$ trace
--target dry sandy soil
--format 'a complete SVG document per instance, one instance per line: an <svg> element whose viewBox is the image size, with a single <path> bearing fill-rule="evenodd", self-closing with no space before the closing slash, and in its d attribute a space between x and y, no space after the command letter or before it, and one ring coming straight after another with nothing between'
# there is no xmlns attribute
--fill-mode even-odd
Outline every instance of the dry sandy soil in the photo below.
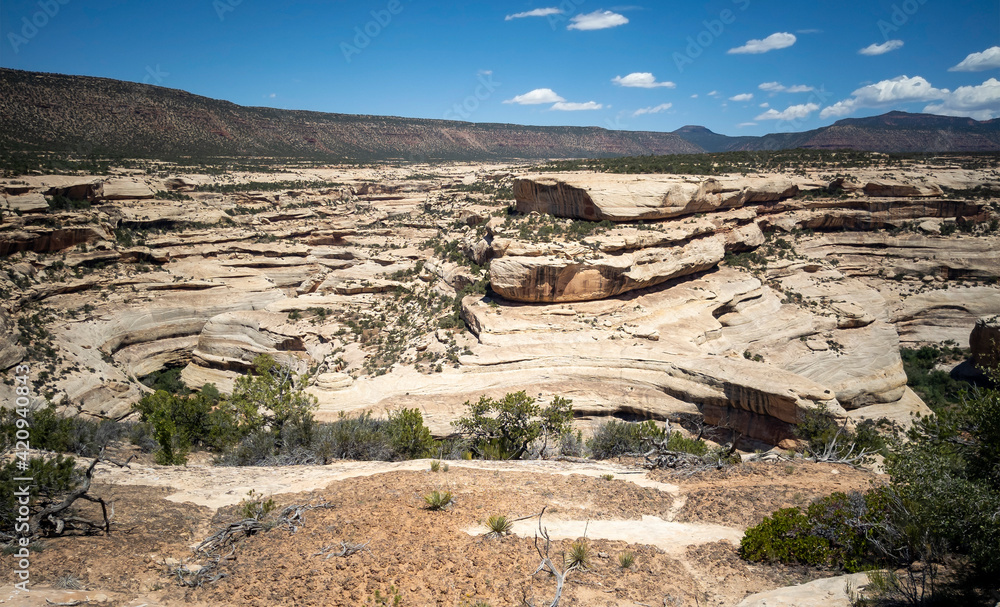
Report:
<svg viewBox="0 0 1000 607"><path fill-rule="evenodd" d="M804 504L817 495L868 487L878 476L842 466L810 463L755 463L688 476L659 471L648 472L627 462L526 461L522 462L451 462L449 471L431 472L429 459L400 463L340 462L325 466L266 468L161 467L134 463L129 470L102 468L93 492L115 502L112 535L50 539L32 558L32 592L14 596L9 585L0 589L4 603L28 607L85 599L94 604L132 606L177 605L304 606L397 604L455 606L522 604L523 599L547 605L555 590L555 580L545 573L533 574L540 561L533 542L538 518L518 522L513 535L488 540L484 521L493 513L525 518L546 508L542 523L549 531L556 563L572 541L586 536L592 555L588 569L570 573L561 605L734 605L750 594L802 582L833 573L744 563L735 551L743 531L777 508ZM220 569L227 576L198 588L182 587L170 570L178 565L202 563L191 547L239 517L237 505L251 488L273 497L279 508L293 504L328 504L332 507L306 511L303 523L294 533L284 526L242 540ZM435 489L452 491L455 502L444 511L428 511L422 497ZM349 557L325 557L329 549L343 542L368 544L366 549ZM636 553L635 566L622 571L616 557L625 550ZM76 581L81 590L57 590ZM10 556L3 556L4 567L11 571Z"/></svg>

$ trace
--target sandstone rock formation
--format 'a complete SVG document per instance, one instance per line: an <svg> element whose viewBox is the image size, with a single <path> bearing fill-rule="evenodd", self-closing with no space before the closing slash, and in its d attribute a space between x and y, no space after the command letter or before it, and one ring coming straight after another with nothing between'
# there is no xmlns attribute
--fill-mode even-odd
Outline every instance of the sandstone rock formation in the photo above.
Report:
<svg viewBox="0 0 1000 607"><path fill-rule="evenodd" d="M16 328L15 324L4 309L0 307L0 370L6 370L20 362L23 359L25 352L24 348L18 344L18 339L20 335Z"/></svg>
<svg viewBox="0 0 1000 607"><path fill-rule="evenodd" d="M747 204L779 201L796 196L799 187L793 184L765 182L754 186L740 187L732 183L724 184L714 179L695 180L643 175L629 176L598 174L539 176L519 178L514 181L514 193L518 211L522 213L535 212L591 221L633 221L662 219L740 207Z"/></svg>
<svg viewBox="0 0 1000 607"><path fill-rule="evenodd" d="M111 201L137 199L149 199L154 197L154 193L146 184L136 180L124 179L113 179L104 183L102 188L96 197L100 200Z"/></svg>
<svg viewBox="0 0 1000 607"><path fill-rule="evenodd" d="M129 196L183 187L193 199L184 201L128 197L73 211L48 210L42 215L4 213L0 233L0 287L9 294L10 328L37 309L51 340L32 346L31 357L50 346L61 358L38 388L65 411L116 417L126 415L145 389L138 379L167 367L183 368L182 379L194 388L210 382L226 393L260 352L301 370L314 369L320 419L334 419L340 413L418 407L434 433L447 436L466 401L525 389L544 400L558 394L572 399L584 431L611 416L629 419L672 419L693 430L700 420L725 426L709 436L726 443L732 430L773 445L789 437L802 412L822 405L847 421L883 415L902 422L927 409L905 384L898 348L951 339L964 346L976 318L1000 314L1000 290L996 285L1000 239L986 228L996 216L990 201L959 196L871 197L854 184L878 181L883 170L862 172L832 191L822 169L803 175L760 174L702 177L559 174L556 180L529 178L515 205L531 213L509 213L499 192L512 182L505 167L440 166L407 168L299 169L292 173L226 176L265 184L260 190L222 194L192 190L192 184L222 183L211 175L123 180ZM98 198L105 178L28 176L23 183L1 184L7 197L37 194ZM952 169L923 181L965 191L984 183L976 171ZM588 201L616 225L580 221ZM24 356L12 336L0 345L0 361ZM489 267L489 292L482 294L483 275L472 263ZM287 188L292 179L316 182L316 187ZM9 387L0 383L0 400L9 396ZM938 232L916 227L933 221Z"/></svg>
<svg viewBox="0 0 1000 607"><path fill-rule="evenodd" d="M969 339L974 362L981 370L997 370L1000 365L1000 316L978 318Z"/></svg>

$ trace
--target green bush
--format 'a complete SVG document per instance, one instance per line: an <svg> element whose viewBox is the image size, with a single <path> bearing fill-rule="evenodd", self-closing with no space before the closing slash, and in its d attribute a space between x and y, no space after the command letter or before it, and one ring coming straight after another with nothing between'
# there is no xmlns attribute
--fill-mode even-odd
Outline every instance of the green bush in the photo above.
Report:
<svg viewBox="0 0 1000 607"><path fill-rule="evenodd" d="M404 408L390 413L387 428L390 445L398 457L405 459L416 459L430 456L433 450L434 441L429 430L424 424L421 412L417 409L408 409Z"/></svg>
<svg viewBox="0 0 1000 607"><path fill-rule="evenodd" d="M220 397L214 386L208 385L200 393L183 396L159 390L142 398L133 408L141 414L142 422L149 424L159 448L155 455L157 463L164 465L178 465L186 463L186 455L193 445L220 450L236 441L233 421L226 411L215 407Z"/></svg>
<svg viewBox="0 0 1000 607"><path fill-rule="evenodd" d="M587 443L595 459L607 459L628 454L639 454L648 450L647 439L663 440L666 436L665 430L658 426L653 421L649 420L639 423L626 422L615 419L611 419L598 427Z"/></svg>
<svg viewBox="0 0 1000 607"><path fill-rule="evenodd" d="M543 409L523 391L510 393L498 400L482 396L477 403L465 402L469 414L452 423L470 442L470 450L481 459L519 459L525 456L534 441L543 439L541 450L544 453L549 438L558 439L569 430L573 415L572 401L556 396L548 407Z"/></svg>
<svg viewBox="0 0 1000 607"><path fill-rule="evenodd" d="M745 560L790 563L839 568L853 573L879 564L865 533L872 528L884 511L878 506L881 493L874 491L867 494L853 492L849 494L837 493L814 501L804 512L798 507L778 510L745 533L740 545L740 554Z"/></svg>
<svg viewBox="0 0 1000 607"><path fill-rule="evenodd" d="M924 401L931 409L937 412L944 408L957 404L960 400L962 391L970 387L966 383L953 379L949 373L935 368L942 362L964 359L965 353L961 348L945 346L926 346L916 349L903 348L900 352L908 384Z"/></svg>
<svg viewBox="0 0 1000 607"><path fill-rule="evenodd" d="M96 420L77 417L61 417L51 405L43 408L29 409L24 418L31 429L31 444L33 448L62 453L71 453L84 457L96 457L107 444L124 439L135 431L134 424L117 422L112 420ZM12 447L15 443L15 437L19 415L15 409L0 409L0 450Z"/></svg>
<svg viewBox="0 0 1000 607"><path fill-rule="evenodd" d="M916 602L932 600L948 601L948 597L962 595L966 604L977 603L995 589L1000 576L1000 493L1000 390L986 388L973 390L953 406L939 410L937 414L916 419L905 440L891 439L885 462L890 484L863 494L836 494L813 503L804 513L796 508L775 512L760 525L747 531L739 552L745 559L825 565L854 571L877 565L905 569L907 575L893 576L893 592ZM944 562L952 564L953 578L942 583L936 569Z"/></svg>
<svg viewBox="0 0 1000 607"><path fill-rule="evenodd" d="M836 459L854 457L866 451L870 456L862 458L862 463L871 463L875 454L885 454L887 446L887 437L895 430L887 420L864 420L855 425L853 430L838 422L829 412L824 404L814 409L808 409L800 417L799 423L794 427L794 435L807 443L807 451L814 455L830 452L831 458Z"/></svg>
<svg viewBox="0 0 1000 607"><path fill-rule="evenodd" d="M14 531L27 531L15 527L19 513L18 498L15 494L22 484L12 480L17 477L32 478L29 504L30 510L29 517L33 516L46 506L61 499L79 485L82 476L75 470L75 462L74 458L58 455L53 459L35 458L29 459L27 470L20 470L18 466L19 460L10 461L0 469L0 523L5 534Z"/></svg>

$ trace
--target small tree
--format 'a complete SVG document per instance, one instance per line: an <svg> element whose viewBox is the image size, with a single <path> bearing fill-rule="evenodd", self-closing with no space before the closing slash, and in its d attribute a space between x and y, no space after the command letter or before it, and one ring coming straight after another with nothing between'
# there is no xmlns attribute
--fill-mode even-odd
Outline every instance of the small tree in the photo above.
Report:
<svg viewBox="0 0 1000 607"><path fill-rule="evenodd" d="M297 428L304 436L299 439L307 443L314 423L312 412L317 406L316 398L305 393L303 387L309 376L301 376L278 364L271 356L261 354L254 359L252 372L236 380L234 391L225 408L234 416L237 432L242 436L248 436L259 430L268 429L279 442L286 427L291 426Z"/></svg>
<svg viewBox="0 0 1000 607"><path fill-rule="evenodd" d="M532 443L541 438L545 441L542 447L543 454L550 437L558 437L568 431L573 417L572 401L556 396L548 407L543 409L523 391L506 394L500 401L483 396L474 404L467 401L468 415L452 423L459 431L470 439L472 452L478 457L485 459L519 459L527 453Z"/></svg>
<svg viewBox="0 0 1000 607"><path fill-rule="evenodd" d="M391 446L398 456L404 459L415 459L428 456L433 449L434 441L429 429L424 425L422 414L418 409L408 409L404 408L389 414L388 430Z"/></svg>

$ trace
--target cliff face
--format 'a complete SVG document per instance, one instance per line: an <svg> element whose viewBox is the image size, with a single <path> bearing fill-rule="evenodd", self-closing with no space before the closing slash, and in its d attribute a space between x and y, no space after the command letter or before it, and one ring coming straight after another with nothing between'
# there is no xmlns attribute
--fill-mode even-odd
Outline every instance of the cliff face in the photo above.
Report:
<svg viewBox="0 0 1000 607"><path fill-rule="evenodd" d="M615 131L590 127L540 127L296 111L242 106L161 87L98 78L35 73L0 68L0 150L69 151L81 156L93 153L120 156L151 157L252 155L348 160L423 159L483 160L505 158L603 157L625 155L699 153L703 149L670 133Z"/></svg>

